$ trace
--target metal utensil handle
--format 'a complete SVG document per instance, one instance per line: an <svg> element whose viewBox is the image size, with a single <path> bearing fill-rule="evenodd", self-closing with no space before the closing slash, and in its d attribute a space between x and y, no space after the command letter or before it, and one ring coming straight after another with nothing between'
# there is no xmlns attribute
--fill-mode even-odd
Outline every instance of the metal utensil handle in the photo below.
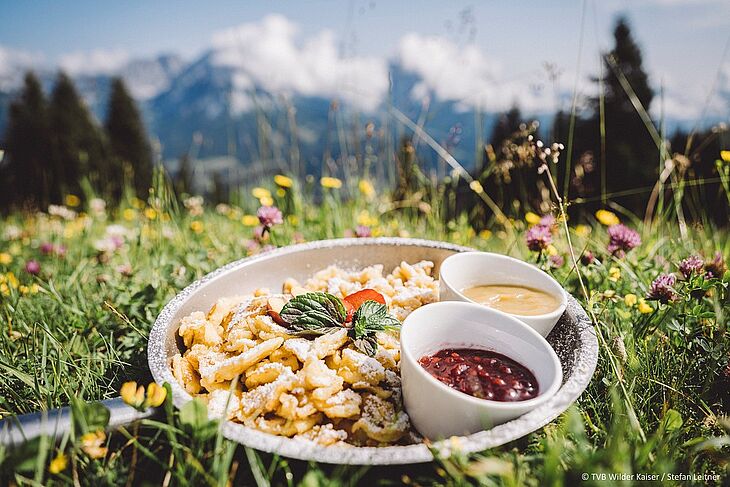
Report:
<svg viewBox="0 0 730 487"><path fill-rule="evenodd" d="M42 436L48 437L54 440L59 439L65 434L69 432L72 426L72 416L70 407L65 407L56 409L31 413L7 418L0 422L0 445L4 447L12 447L21 445L26 442ZM108 429L113 429L156 415L157 409L151 408L141 412L127 405L120 397L99 402L109 410L110 414Z"/></svg>

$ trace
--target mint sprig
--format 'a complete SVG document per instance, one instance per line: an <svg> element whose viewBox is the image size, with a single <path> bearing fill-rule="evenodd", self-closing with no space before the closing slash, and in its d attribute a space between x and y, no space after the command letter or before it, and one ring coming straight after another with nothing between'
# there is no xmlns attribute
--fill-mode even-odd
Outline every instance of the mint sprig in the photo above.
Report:
<svg viewBox="0 0 730 487"><path fill-rule="evenodd" d="M353 317L353 326L349 333L355 347L364 353L370 356L374 356L377 351L377 345L376 332L386 330L399 328L400 324L399 320L389 314L386 305L370 300L365 302L358 308Z"/></svg>
<svg viewBox="0 0 730 487"><path fill-rule="evenodd" d="M280 313L280 317L287 323L294 334L306 336L317 336L332 332L344 326L347 312L341 299L331 294L323 292L311 292L293 298L285 304ZM389 314L385 305L372 300L367 300L359 307L354 314L351 328L349 328L348 335L357 349L370 356L375 356L378 346L375 332L398 328L400 324L399 320Z"/></svg>

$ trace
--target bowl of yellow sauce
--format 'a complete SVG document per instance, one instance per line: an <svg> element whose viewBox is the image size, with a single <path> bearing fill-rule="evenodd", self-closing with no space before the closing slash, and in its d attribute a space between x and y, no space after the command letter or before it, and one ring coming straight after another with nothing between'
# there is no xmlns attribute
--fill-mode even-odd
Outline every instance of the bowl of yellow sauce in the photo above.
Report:
<svg viewBox="0 0 730 487"><path fill-rule="evenodd" d="M440 268L440 291L439 296L441 301L460 301L473 302L513 316L530 326L543 336L547 336L567 307L567 294L560 284L548 274L531 264L505 255L483 252L466 252L453 255L444 260Z"/></svg>

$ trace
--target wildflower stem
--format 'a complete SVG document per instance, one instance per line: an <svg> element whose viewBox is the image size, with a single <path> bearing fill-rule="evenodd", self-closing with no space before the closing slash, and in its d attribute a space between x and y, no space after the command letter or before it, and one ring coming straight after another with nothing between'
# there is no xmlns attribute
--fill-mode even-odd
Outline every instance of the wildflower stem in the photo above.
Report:
<svg viewBox="0 0 730 487"><path fill-rule="evenodd" d="M586 9L586 1L584 0L582 4L581 15L580 29L575 77L574 82L570 122L568 134L567 149L567 157L565 169L564 192L567 196L569 193L570 177L572 162L572 157L576 116L576 111L578 99L578 84L580 76L581 62L583 44Z"/></svg>
<svg viewBox="0 0 730 487"><path fill-rule="evenodd" d="M643 442L646 442L646 436L638 421L630 396L626 388L615 357L603 334L598 321L593 311L592 306L587 306L587 311L594 325L595 330L602 347L607 351L612 370L617 378L617 381L629 409L630 416ZM574 250L567 220L567 212L563 200L558 191L550 171L544 171L557 202L560 216L565 232L572 263L576 272L581 289L586 303L589 303L589 296Z"/></svg>

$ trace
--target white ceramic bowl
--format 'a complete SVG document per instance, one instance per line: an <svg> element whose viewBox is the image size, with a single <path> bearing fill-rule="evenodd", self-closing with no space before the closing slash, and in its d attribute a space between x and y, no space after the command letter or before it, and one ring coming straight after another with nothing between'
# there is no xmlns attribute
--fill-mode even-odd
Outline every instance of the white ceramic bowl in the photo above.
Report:
<svg viewBox="0 0 730 487"><path fill-rule="evenodd" d="M462 294L463 289L478 285L517 285L526 286L546 292L558 299L560 303L559 307L549 313L538 315L520 315L508 313L533 328L544 337L548 335L566 309L567 303L567 294L560 284L546 273L533 265L511 257L499 254L483 252L465 252L449 256L442 264L440 270L440 301L458 301L475 302Z"/></svg>
<svg viewBox="0 0 730 487"><path fill-rule="evenodd" d="M437 440L456 435L468 435L514 419L544 404L561 387L562 371L558 357L546 340L530 327L509 315L475 303L453 301L430 304L416 310L405 319L401 331L401 377L405 408L417 430L427 438ZM421 357L432 354L445 348L478 348L491 350L509 357L529 369L537 378L539 389L538 397L524 401L504 402L481 399L459 392L442 383L423 368L418 362Z"/></svg>

